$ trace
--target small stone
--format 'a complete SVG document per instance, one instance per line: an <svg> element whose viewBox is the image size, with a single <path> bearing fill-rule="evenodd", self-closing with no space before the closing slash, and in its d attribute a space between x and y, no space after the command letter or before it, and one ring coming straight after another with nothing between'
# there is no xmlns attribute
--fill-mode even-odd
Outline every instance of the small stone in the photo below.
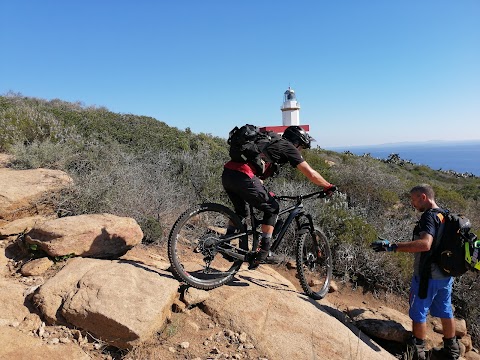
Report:
<svg viewBox="0 0 480 360"><path fill-rule="evenodd" d="M204 301L209 297L209 293L206 291L190 287L185 290L185 291L183 295L183 302L188 306L192 306L200 303Z"/></svg>
<svg viewBox="0 0 480 360"><path fill-rule="evenodd" d="M241 343L245 343L247 340L247 334L244 332L242 332L238 337L238 338L240 342Z"/></svg>
<svg viewBox="0 0 480 360"><path fill-rule="evenodd" d="M59 343L60 342L58 338L54 338L50 339L47 343L51 345L55 345Z"/></svg>
<svg viewBox="0 0 480 360"><path fill-rule="evenodd" d="M172 311L175 313L181 313L185 311L186 309L186 304L177 299L177 300L174 301L172 305Z"/></svg>
<svg viewBox="0 0 480 360"><path fill-rule="evenodd" d="M238 351L243 351L244 349L244 345L242 344L241 343L238 347Z"/></svg>
<svg viewBox="0 0 480 360"><path fill-rule="evenodd" d="M62 338L59 338L60 343L66 344L71 342L71 340L70 339L65 337L60 337Z"/></svg>
<svg viewBox="0 0 480 360"><path fill-rule="evenodd" d="M291 270L296 269L296 262L294 261L289 260L288 262L287 260L286 267Z"/></svg>
<svg viewBox="0 0 480 360"><path fill-rule="evenodd" d="M186 326L188 326L189 330L193 331L194 332L198 332L200 330L200 326L194 322L189 320L189 321L186 322Z"/></svg>
<svg viewBox="0 0 480 360"><path fill-rule="evenodd" d="M177 350L173 347L169 347L168 349L171 353L175 353L176 351Z"/></svg>
<svg viewBox="0 0 480 360"><path fill-rule="evenodd" d="M255 347L252 343L249 343L245 344L245 349L254 349Z"/></svg>
<svg viewBox="0 0 480 360"><path fill-rule="evenodd" d="M208 340L205 340L203 343L204 346L208 346L209 342Z"/></svg>
<svg viewBox="0 0 480 360"><path fill-rule="evenodd" d="M96 343L93 345L96 350L99 350L104 346L100 343Z"/></svg>
<svg viewBox="0 0 480 360"><path fill-rule="evenodd" d="M33 260L23 265L20 271L22 275L27 276L33 276L42 275L47 270L54 264L49 258L45 257Z"/></svg>
<svg viewBox="0 0 480 360"><path fill-rule="evenodd" d="M210 329L215 327L216 326L212 323L209 323L208 325L208 329L209 327Z"/></svg>
<svg viewBox="0 0 480 360"><path fill-rule="evenodd" d="M43 337L43 336L45 332L45 324L43 321L41 325L38 329L38 335L39 337Z"/></svg>
<svg viewBox="0 0 480 360"><path fill-rule="evenodd" d="M338 286L335 281L332 280L330 284L329 291L329 293L337 292L338 290Z"/></svg>
<svg viewBox="0 0 480 360"><path fill-rule="evenodd" d="M189 347L189 342L182 342L181 344L180 342L180 347L183 349L188 349Z"/></svg>
<svg viewBox="0 0 480 360"><path fill-rule="evenodd" d="M212 354L220 354L220 350L216 347L215 347L209 352Z"/></svg>
<svg viewBox="0 0 480 360"><path fill-rule="evenodd" d="M233 331L229 330L225 330L224 334L226 334L224 335L230 338L234 338L235 334Z"/></svg>

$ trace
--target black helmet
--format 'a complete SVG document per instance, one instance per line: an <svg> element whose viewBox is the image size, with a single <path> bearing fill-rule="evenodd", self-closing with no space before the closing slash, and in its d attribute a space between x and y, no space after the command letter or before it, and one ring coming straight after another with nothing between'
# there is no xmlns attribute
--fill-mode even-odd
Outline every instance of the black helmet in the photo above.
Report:
<svg viewBox="0 0 480 360"><path fill-rule="evenodd" d="M313 139L304 129L299 126L290 126L284 131L283 136L283 138L291 142L292 144L297 145L301 145L303 148L308 149L311 147L311 142Z"/></svg>

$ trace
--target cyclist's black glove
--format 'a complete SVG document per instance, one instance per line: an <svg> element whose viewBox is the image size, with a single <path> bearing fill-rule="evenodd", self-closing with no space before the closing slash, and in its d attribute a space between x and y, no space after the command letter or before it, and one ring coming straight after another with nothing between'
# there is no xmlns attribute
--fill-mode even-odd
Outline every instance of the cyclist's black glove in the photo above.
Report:
<svg viewBox="0 0 480 360"><path fill-rule="evenodd" d="M323 188L323 192L327 195L325 196L331 196L337 189L335 185L331 184L328 186Z"/></svg>
<svg viewBox="0 0 480 360"><path fill-rule="evenodd" d="M388 240L379 238L381 239L371 243L370 247L376 252L380 252L384 251L391 252L396 252L398 246L395 244L391 244Z"/></svg>

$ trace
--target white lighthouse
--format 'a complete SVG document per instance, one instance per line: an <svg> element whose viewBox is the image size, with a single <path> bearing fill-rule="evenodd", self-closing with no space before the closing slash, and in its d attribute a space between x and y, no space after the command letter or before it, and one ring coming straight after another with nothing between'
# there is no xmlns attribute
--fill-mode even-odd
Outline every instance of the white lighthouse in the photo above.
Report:
<svg viewBox="0 0 480 360"><path fill-rule="evenodd" d="M296 99L294 90L289 87L284 94L284 101L281 107L282 115L282 122L283 126L300 125L299 114L300 116L300 106Z"/></svg>
<svg viewBox="0 0 480 360"><path fill-rule="evenodd" d="M281 107L282 115L282 126L268 126L260 127L260 131L273 131L279 134L283 134L283 133L288 126L299 126L306 131L310 131L310 126L305 124L300 125L299 115L300 111L300 106L296 99L294 90L289 87L284 93L284 101Z"/></svg>

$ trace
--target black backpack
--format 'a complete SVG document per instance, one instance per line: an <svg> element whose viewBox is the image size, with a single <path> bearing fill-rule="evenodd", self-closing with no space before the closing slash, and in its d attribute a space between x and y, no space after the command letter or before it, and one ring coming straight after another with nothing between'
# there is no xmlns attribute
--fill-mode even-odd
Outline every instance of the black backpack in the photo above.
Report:
<svg viewBox="0 0 480 360"><path fill-rule="evenodd" d="M228 144L230 145L229 154L233 162L250 163L255 167L256 175L262 175L265 170L265 162L269 162L272 163L272 161L264 151L268 146L280 140L281 136L272 131L260 131L260 129L253 125L247 124L239 128L237 126L229 132Z"/></svg>
<svg viewBox="0 0 480 360"><path fill-rule="evenodd" d="M480 249L480 242L475 234L471 232L471 224L468 218L461 214L455 214L447 210L431 209L445 218L443 229L442 226L435 242L432 256L434 261L447 274L451 276L459 276L470 270L475 270L480 271L479 253Z"/></svg>

